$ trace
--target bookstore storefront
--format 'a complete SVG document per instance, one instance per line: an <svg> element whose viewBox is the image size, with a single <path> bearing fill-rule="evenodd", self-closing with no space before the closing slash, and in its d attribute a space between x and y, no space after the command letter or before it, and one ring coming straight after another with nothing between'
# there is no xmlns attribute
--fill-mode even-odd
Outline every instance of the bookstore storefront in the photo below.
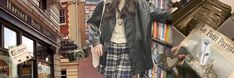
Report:
<svg viewBox="0 0 234 78"><path fill-rule="evenodd" d="M25 12L18 8L9 1L7 0L1 0L0 9L0 78L10 78L14 77L23 78L54 78L54 65L55 67L54 63L54 55L57 53L59 45L56 43L60 41L59 40L58 37L55 32L54 32L47 27L42 25L33 19L30 15L25 13ZM11 60L13 60L9 58L8 50L11 48L22 44L26 45L27 48L33 58L27 61L17 65L12 64Z"/></svg>
<svg viewBox="0 0 234 78"><path fill-rule="evenodd" d="M53 55L55 51L55 50L52 46L45 43L42 42L44 41L39 41L39 40L24 33L22 32L24 31L18 31L19 29L14 30L14 28L9 28L14 26L10 26L6 23L3 23L2 18L1 21L1 27L0 29L2 30L1 33L3 35L1 39L2 39L0 55L1 56L0 61L0 74L3 74L0 76L5 76L5 78L6 78L10 77L14 75L18 75L19 78L36 78L37 74L39 78L49 78L53 77L51 73L53 69ZM18 65L13 65L11 61L11 58L9 58L8 50L11 46L15 46L20 44L25 44L29 51L33 57L34 58L30 60L25 62ZM49 77L50 75L51 77Z"/></svg>

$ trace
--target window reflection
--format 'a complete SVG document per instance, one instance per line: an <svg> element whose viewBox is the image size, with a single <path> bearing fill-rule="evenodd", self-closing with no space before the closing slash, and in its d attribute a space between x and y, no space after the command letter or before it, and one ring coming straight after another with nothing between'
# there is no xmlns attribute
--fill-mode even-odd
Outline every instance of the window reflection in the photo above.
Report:
<svg viewBox="0 0 234 78"><path fill-rule="evenodd" d="M48 63L51 63L51 54L46 51L45 46L39 43L37 45L37 55L38 59L45 61ZM48 49L47 48L47 50L48 50Z"/></svg>
<svg viewBox="0 0 234 78"><path fill-rule="evenodd" d="M4 48L9 49L9 48L17 45L17 40L16 36L17 36L15 31L12 30L8 28L4 27Z"/></svg>
<svg viewBox="0 0 234 78"><path fill-rule="evenodd" d="M52 57L50 53L46 52L45 55L44 59L45 57L45 61L49 62L47 63L52 63L51 59L52 60L51 56Z"/></svg>
<svg viewBox="0 0 234 78"><path fill-rule="evenodd" d="M45 52L44 47L44 46L38 43L37 46L37 55L38 59L43 59L43 55L44 57L43 53Z"/></svg>
<svg viewBox="0 0 234 78"><path fill-rule="evenodd" d="M45 45L38 43L37 44L37 50L38 64L37 62L38 66L38 78L51 78L51 63L52 63L51 59L50 55L51 56L48 52L47 49L48 51L48 47L45 46Z"/></svg>
<svg viewBox="0 0 234 78"><path fill-rule="evenodd" d="M22 44L25 44L28 50L31 54L33 57L34 55L33 56L34 53L34 44L33 40L28 38L24 36L22 36Z"/></svg>

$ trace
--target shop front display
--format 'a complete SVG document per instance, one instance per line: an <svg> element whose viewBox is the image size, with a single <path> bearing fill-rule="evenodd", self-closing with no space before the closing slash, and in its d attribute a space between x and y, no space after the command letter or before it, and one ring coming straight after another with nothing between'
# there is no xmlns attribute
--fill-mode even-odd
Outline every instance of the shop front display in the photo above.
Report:
<svg viewBox="0 0 234 78"><path fill-rule="evenodd" d="M6 78L10 76L10 71L8 70L10 70L9 66L4 60L0 59L0 78Z"/></svg>
<svg viewBox="0 0 234 78"><path fill-rule="evenodd" d="M0 58L0 71L2 75L0 76L7 76L6 78L11 77L30 78L36 78L34 77L43 78L51 78L53 70L52 71L53 62L52 64L53 58L53 53L54 49L48 46L51 46L43 42L37 40L32 37L28 36L29 35L23 36L25 35L17 36L16 34L16 38L12 40L16 40L16 43L22 42L19 44L23 44L26 43L25 46L27 47L30 54L27 55L33 56L31 60L31 58L24 62L18 62L24 60L19 60L13 59L9 57L9 52L8 52L12 47L9 46L14 45L14 44L7 43L9 41L7 40L5 40L2 42L6 43L5 46L6 48L0 48L2 50L1 53L2 54ZM11 31L18 32L18 31L11 28L10 30L7 25L5 25L1 24L2 28L0 28L1 29L5 30L5 32L0 32L2 33L6 33L9 32L7 35L2 36L6 38L10 37L15 36L15 35L9 35L11 32L8 31ZM45 71L47 72L43 71L43 74L47 74L42 77L40 76L41 72L38 71L40 71L37 67L38 65L39 69L41 67L40 62L42 60L47 63L45 65L43 62L42 66L43 70L47 70ZM17 38L17 37L21 37L21 40L17 40L20 38ZM15 60L14 64L12 60ZM15 62L16 62L18 63L15 64ZM14 52L13 55L15 55ZM11 68L14 67L16 68ZM38 73L38 77L37 75ZM4 78L6 77L2 77ZM37 42L39 43L36 43ZM37 47L34 47L35 46Z"/></svg>
<svg viewBox="0 0 234 78"><path fill-rule="evenodd" d="M25 8L20 5L21 4L25 2L20 2L9 0L0 0L0 39L1 37L0 46L0 78L11 78L15 77L22 78L54 78L54 74L58 72L60 70L58 69L57 68L54 72L54 66L59 69L58 65L54 65L60 58L58 57L54 58L54 55L58 56L57 55L58 50L60 46L59 43L61 39L61 35L58 35L60 34L54 31L57 31L54 26L60 26L58 25L51 26L52 22L47 20L37 19L36 12L33 14L28 12L30 8ZM29 60L17 63L16 65L12 64L12 59L10 58L8 53L11 48L16 47L23 44L26 46L28 51L30 52L30 56L33 56ZM8 57L7 59L3 59L3 57ZM41 1L48 1L46 0L38 0ZM19 61L23 61L21 60L16 60ZM13 59L14 61L17 59ZM42 59L43 63L41 61Z"/></svg>
<svg viewBox="0 0 234 78"><path fill-rule="evenodd" d="M8 53L4 53L3 51L0 51L0 57L1 55L0 60L0 78L4 78L17 77L17 66L12 64L10 57L6 54Z"/></svg>
<svg viewBox="0 0 234 78"><path fill-rule="evenodd" d="M28 61L23 64L22 65L20 68L21 70L21 77L25 78L29 78L33 77L33 62L32 61Z"/></svg>
<svg viewBox="0 0 234 78"><path fill-rule="evenodd" d="M41 78L52 78L50 77L51 73L51 69L49 65L45 63L41 62L39 62L38 65L38 77Z"/></svg>

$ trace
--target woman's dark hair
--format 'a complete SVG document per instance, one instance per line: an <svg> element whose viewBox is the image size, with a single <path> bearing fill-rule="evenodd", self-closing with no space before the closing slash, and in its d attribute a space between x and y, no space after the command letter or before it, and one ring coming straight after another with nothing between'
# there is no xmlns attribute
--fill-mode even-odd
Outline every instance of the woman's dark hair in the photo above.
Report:
<svg viewBox="0 0 234 78"><path fill-rule="evenodd" d="M137 0L126 0L125 3L125 4L121 12L118 10L118 5L120 2L120 0L112 0L112 3L108 5L107 6L107 15L105 16L110 17L114 16L116 10L116 8L118 12L119 11L121 15L121 18L127 16L125 15L135 16L137 5Z"/></svg>

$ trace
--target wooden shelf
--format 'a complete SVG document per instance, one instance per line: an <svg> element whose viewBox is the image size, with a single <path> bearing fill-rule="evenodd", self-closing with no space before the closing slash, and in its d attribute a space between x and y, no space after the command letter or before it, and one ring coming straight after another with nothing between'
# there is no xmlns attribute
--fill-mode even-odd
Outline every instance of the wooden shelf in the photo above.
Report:
<svg viewBox="0 0 234 78"><path fill-rule="evenodd" d="M217 30L218 31L229 38L232 39L234 38L234 31L233 33L234 27L234 14L231 15L233 16L231 16L224 22L223 23Z"/></svg>
<svg viewBox="0 0 234 78"><path fill-rule="evenodd" d="M172 48L173 46L173 45L167 42L157 39L153 38L152 41L164 46L168 46L166 47Z"/></svg>
<svg viewBox="0 0 234 78"><path fill-rule="evenodd" d="M173 26L172 27L172 43L170 43L163 41L162 40L153 38L152 40L155 42L157 42L163 45L165 45L169 47L177 46L187 37L184 35L178 30Z"/></svg>
<svg viewBox="0 0 234 78"><path fill-rule="evenodd" d="M177 46L187 37L183 34L173 26L172 27L172 44L173 46Z"/></svg>

